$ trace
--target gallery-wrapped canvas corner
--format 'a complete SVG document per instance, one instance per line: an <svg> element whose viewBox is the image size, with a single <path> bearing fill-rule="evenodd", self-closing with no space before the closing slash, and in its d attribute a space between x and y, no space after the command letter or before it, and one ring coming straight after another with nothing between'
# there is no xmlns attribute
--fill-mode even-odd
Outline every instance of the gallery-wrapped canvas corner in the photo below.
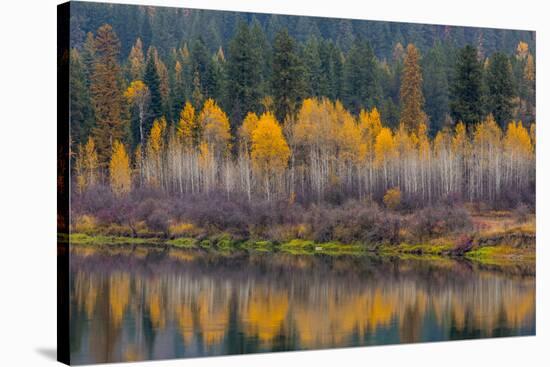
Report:
<svg viewBox="0 0 550 367"><path fill-rule="evenodd" d="M535 335L535 108L536 32L527 31L146 6L72 2L58 6L58 358L67 365L132 361L530 335Z"/></svg>

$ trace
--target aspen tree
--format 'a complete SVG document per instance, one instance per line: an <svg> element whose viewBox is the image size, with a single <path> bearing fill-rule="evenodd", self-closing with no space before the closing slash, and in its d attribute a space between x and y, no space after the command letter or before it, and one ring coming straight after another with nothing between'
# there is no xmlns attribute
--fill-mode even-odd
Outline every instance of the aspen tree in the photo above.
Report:
<svg viewBox="0 0 550 367"><path fill-rule="evenodd" d="M129 157L123 144L118 140L113 143L113 151L109 166L110 179L111 189L116 196L120 196L130 192L132 184L130 166Z"/></svg>

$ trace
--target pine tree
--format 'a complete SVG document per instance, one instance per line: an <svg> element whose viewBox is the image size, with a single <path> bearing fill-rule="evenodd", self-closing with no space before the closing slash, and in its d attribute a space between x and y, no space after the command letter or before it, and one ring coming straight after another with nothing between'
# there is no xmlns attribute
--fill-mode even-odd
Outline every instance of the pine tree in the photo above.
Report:
<svg viewBox="0 0 550 367"><path fill-rule="evenodd" d="M273 64L272 85L274 105L276 118L280 121L285 121L286 117L291 117L298 111L304 95L304 68L297 54L294 38L290 37L286 29L279 32L275 37L273 49Z"/></svg>
<svg viewBox="0 0 550 367"><path fill-rule="evenodd" d="M378 104L380 91L376 73L377 63L376 58L372 49L368 42L357 39L354 43L347 56L344 66L343 102L352 113L357 113L363 108L369 109Z"/></svg>
<svg viewBox="0 0 550 367"><path fill-rule="evenodd" d="M442 45L437 45L429 51L423 59L423 85L425 100L425 110L428 116L430 129L432 136L438 131L442 129L446 118L450 112L449 107L449 89L443 51Z"/></svg>
<svg viewBox="0 0 550 367"><path fill-rule="evenodd" d="M251 32L245 22L239 24L236 34L230 42L229 46L227 72L227 79L226 104L230 109L231 120L235 123L242 121L244 115L248 112L258 112L260 105L260 89L262 82L262 68L261 55L260 51L254 43Z"/></svg>
<svg viewBox="0 0 550 367"><path fill-rule="evenodd" d="M146 124L144 124L145 134L147 134L152 125L152 122L156 119L162 116L162 112L163 108L162 103L162 98L160 86L161 81L156 67L155 58L152 51L148 52L148 58L145 70L144 81L148 88L150 93L150 99L148 115L148 120Z"/></svg>
<svg viewBox="0 0 550 367"><path fill-rule="evenodd" d="M91 82L91 95L94 108L96 125L93 130L100 162L100 165L104 167L108 164L114 141L124 139L127 133L125 123L122 119L122 95L119 84L120 72L120 68L118 62L120 43L111 26L106 24L98 29L95 40L96 57L94 65L94 70Z"/></svg>
<svg viewBox="0 0 550 367"><path fill-rule="evenodd" d="M151 43L153 38L153 34L151 24L151 20L147 9L145 9L145 11L143 15L143 20L141 26L141 33L140 31L141 38L143 42L143 49L148 50L151 45Z"/></svg>
<svg viewBox="0 0 550 367"><path fill-rule="evenodd" d="M482 72L481 65L477 58L477 49L469 45L460 50L455 67L455 73L451 93L451 115L455 121L461 121L469 126L481 121L483 113L482 100Z"/></svg>
<svg viewBox="0 0 550 367"><path fill-rule="evenodd" d="M73 143L77 145L86 141L93 125L93 112L89 92L86 83L86 79L85 68L80 55L76 49L71 49L70 54L70 73L69 77L70 93L70 115L71 137Z"/></svg>
<svg viewBox="0 0 550 367"><path fill-rule="evenodd" d="M536 72L534 58L532 54L529 54L526 59L524 70L523 68L522 78L524 82L525 89L525 93L524 97L526 105L525 120L531 122L535 120L536 116Z"/></svg>
<svg viewBox="0 0 550 367"><path fill-rule="evenodd" d="M408 44L404 62L403 73L401 83L400 94L401 114L400 119L407 129L414 132L420 124L425 124L427 119L425 112L423 110L424 98L422 91L422 72L420 66L420 56L418 50L413 44Z"/></svg>
<svg viewBox="0 0 550 367"><path fill-rule="evenodd" d="M305 67L306 93L306 97L318 97L322 96L321 83L322 74L321 73L321 61L319 51L319 41L315 38L309 38L303 50L302 60Z"/></svg>
<svg viewBox="0 0 550 367"><path fill-rule="evenodd" d="M512 78L512 71L510 62L506 55L498 52L491 56L487 73L488 93L487 100L488 110L493 116L502 129L511 119L513 114L515 91Z"/></svg>
<svg viewBox="0 0 550 367"><path fill-rule="evenodd" d="M261 78L260 85L256 87L259 91L260 95L271 95L271 87L270 83L272 63L272 50L271 45L268 41L260 23L256 18L254 20L250 29L251 42L259 52L259 59L258 61L260 65Z"/></svg>
<svg viewBox="0 0 550 367"><path fill-rule="evenodd" d="M128 57L128 74L131 80L142 80L145 68L145 64L142 41L138 37L133 47L132 48Z"/></svg>
<svg viewBox="0 0 550 367"><path fill-rule="evenodd" d="M96 56L95 42L95 38L92 32L88 32L85 41L83 45L81 54L82 58L82 62L84 67L84 71L86 79L86 85L89 89L91 83L91 79L94 69L94 64Z"/></svg>

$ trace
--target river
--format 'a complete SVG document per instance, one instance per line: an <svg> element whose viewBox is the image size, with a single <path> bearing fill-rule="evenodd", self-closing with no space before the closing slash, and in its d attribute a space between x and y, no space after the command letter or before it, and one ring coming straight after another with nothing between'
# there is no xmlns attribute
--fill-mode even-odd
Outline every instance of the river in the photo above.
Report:
<svg viewBox="0 0 550 367"><path fill-rule="evenodd" d="M70 324L71 363L79 364L193 357L262 352L422 342L507 336L533 335L535 331L535 271L528 266L499 269L448 259L395 259L370 256L341 257L319 256L301 256L279 253L265 253L225 255L186 250L89 248L76 246L71 249L70 280L71 293Z"/></svg>

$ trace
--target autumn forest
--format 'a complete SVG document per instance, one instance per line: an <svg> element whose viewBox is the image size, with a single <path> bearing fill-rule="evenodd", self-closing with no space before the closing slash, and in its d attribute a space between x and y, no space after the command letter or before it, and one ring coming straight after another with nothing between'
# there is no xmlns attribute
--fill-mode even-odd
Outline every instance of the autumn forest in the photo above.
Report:
<svg viewBox="0 0 550 367"><path fill-rule="evenodd" d="M334 222L339 224L338 210L375 210L379 223L387 223L386 216L404 216L419 210L462 212L464 205L475 205L477 209L534 211L535 179L535 38L531 32L284 16L117 5L106 15L97 4L76 3L71 19L70 88L71 158L73 210L79 214L74 224L80 233L99 225L118 226L114 233L138 235L140 225L172 237L183 227L211 231L237 233L243 237L281 238L265 229L277 225L292 225L288 236L316 240L364 241L363 237L318 233L324 225L313 220L300 232L300 221L287 212L309 213L321 210L337 216ZM377 237L378 241L395 240L395 229ZM268 217L252 231L259 212Z"/></svg>
<svg viewBox="0 0 550 367"><path fill-rule="evenodd" d="M536 39L533 31L482 28L71 1L58 7L58 287L61 348L67 364L116 362L528 335L536 334Z"/></svg>

